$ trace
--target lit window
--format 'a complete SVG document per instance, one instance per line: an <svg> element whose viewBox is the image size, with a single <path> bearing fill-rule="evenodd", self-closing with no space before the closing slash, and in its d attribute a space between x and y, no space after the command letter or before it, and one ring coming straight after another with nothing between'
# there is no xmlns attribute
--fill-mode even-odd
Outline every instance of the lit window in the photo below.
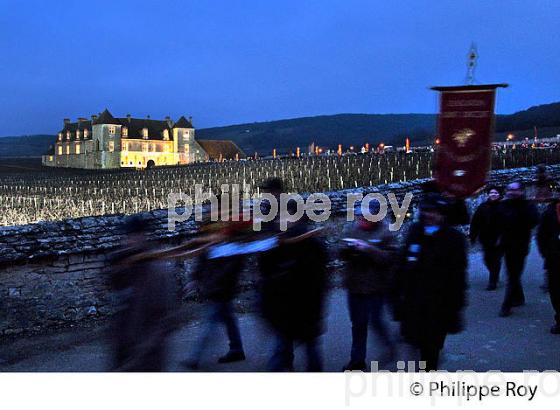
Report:
<svg viewBox="0 0 560 410"><path fill-rule="evenodd" d="M58 136L58 140L61 141L62 141L63 134L61 133L59 133Z"/></svg>
<svg viewBox="0 0 560 410"><path fill-rule="evenodd" d="M145 143L143 144L142 145L142 151L147 152L148 150L148 145L149 144Z"/></svg>
<svg viewBox="0 0 560 410"><path fill-rule="evenodd" d="M116 127L114 126L109 126L109 134L114 135L116 132Z"/></svg>
<svg viewBox="0 0 560 410"><path fill-rule="evenodd" d="M81 145L78 143L76 143L75 148L75 152L76 154L80 154Z"/></svg>
<svg viewBox="0 0 560 410"><path fill-rule="evenodd" d="M70 135L71 135L70 131L67 131L66 136L68 141L70 139Z"/></svg>
<svg viewBox="0 0 560 410"><path fill-rule="evenodd" d="M86 128L84 131L84 139L88 138L88 131Z"/></svg>
<svg viewBox="0 0 560 410"><path fill-rule="evenodd" d="M164 140L169 140L169 133L167 129L166 128L163 132L163 136Z"/></svg>
<svg viewBox="0 0 560 410"><path fill-rule="evenodd" d="M68 143L66 146L66 154L70 154L70 146Z"/></svg>
<svg viewBox="0 0 560 410"><path fill-rule="evenodd" d="M108 145L109 152L113 152L114 150L114 141L110 141L109 140Z"/></svg>
<svg viewBox="0 0 560 410"><path fill-rule="evenodd" d="M78 129L76 132L76 139L80 139L80 132Z"/></svg>
<svg viewBox="0 0 560 410"><path fill-rule="evenodd" d="M62 155L63 153L63 149L61 145L59 145L58 148L58 155Z"/></svg>
<svg viewBox="0 0 560 410"><path fill-rule="evenodd" d="M121 150L124 151L128 151L128 143L126 142L122 142L121 145Z"/></svg>
<svg viewBox="0 0 560 410"><path fill-rule="evenodd" d="M143 128L142 133L144 139L147 139L148 137L148 130L147 128Z"/></svg>
<svg viewBox="0 0 560 410"><path fill-rule="evenodd" d="M123 137L127 137L128 135L128 129L127 127L123 127L122 130L122 135Z"/></svg>

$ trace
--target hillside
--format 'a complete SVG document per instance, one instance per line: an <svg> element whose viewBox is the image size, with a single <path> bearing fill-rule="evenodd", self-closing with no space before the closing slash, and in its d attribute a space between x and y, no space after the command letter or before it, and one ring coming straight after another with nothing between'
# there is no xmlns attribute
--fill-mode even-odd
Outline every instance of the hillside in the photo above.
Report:
<svg viewBox="0 0 560 410"><path fill-rule="evenodd" d="M326 147L335 148L340 142L345 146L368 143L375 144L383 142L387 145L403 145L406 137L410 137L413 145L422 145L431 143L435 134L436 126L436 115L424 114L340 114L335 115L299 118L295 119L238 125L197 130L197 136L201 139L233 139L248 155L256 151L270 153L273 147L281 151L291 151L298 145L303 149L313 142ZM542 129L539 135L544 137L555 127L560 126L560 102L532 107L510 115L498 115L496 119L496 134L528 130L532 134L534 125Z"/></svg>
<svg viewBox="0 0 560 410"><path fill-rule="evenodd" d="M390 114L386 115L370 114L340 114L327 116L308 117L277 121L237 125L225 127L203 129L196 131L199 139L230 139L235 141L246 153L250 154L256 151L269 153L275 147L281 152L293 150L298 146L304 149L312 142L325 146L334 148L340 143L345 146L362 144L366 142L375 143L384 142L389 145L396 144L403 144L406 136L411 136L417 144L423 143L431 139L435 128L435 116L427 114Z"/></svg>
<svg viewBox="0 0 560 410"><path fill-rule="evenodd" d="M12 136L0 138L0 157L18 157L39 156L43 154L55 140L56 136L52 135L27 135L23 136Z"/></svg>
<svg viewBox="0 0 560 410"><path fill-rule="evenodd" d="M496 132L519 131L531 129L535 126L539 128L548 127L560 126L560 102L541 105L531 107L526 110L509 115L501 115L497 117Z"/></svg>
<svg viewBox="0 0 560 410"><path fill-rule="evenodd" d="M274 147L280 152L289 152L298 146L304 151L311 142L334 149L340 143L345 146L354 145L358 146L366 142L373 144L383 142L387 145L402 145L407 136L411 138L413 145L423 145L431 142L435 133L436 123L436 116L431 114L339 114L311 117L306 117L276 121L252 123L202 129L197 129L196 134L198 139L230 139L237 143L249 156L256 151L262 154L269 154ZM532 133L533 126L537 126L540 130L539 135L543 137L560 125L560 102L532 107L510 115L498 115L496 121L496 133L500 140L504 133L511 132ZM0 138L0 157L30 156L42 155L54 141L55 136L43 135Z"/></svg>

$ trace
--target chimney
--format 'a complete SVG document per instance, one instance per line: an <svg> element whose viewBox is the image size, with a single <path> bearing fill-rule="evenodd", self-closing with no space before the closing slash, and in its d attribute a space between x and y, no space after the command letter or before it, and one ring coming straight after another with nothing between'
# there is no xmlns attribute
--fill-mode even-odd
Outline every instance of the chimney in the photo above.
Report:
<svg viewBox="0 0 560 410"><path fill-rule="evenodd" d="M165 120L167 123L170 129L173 125L173 122L170 117L171 116L167 116L166 115Z"/></svg>
<svg viewBox="0 0 560 410"><path fill-rule="evenodd" d="M131 114L127 114L126 116L129 124L131 121Z"/></svg>
<svg viewBox="0 0 560 410"><path fill-rule="evenodd" d="M190 124L192 125L192 116L189 116L188 119Z"/></svg>
<svg viewBox="0 0 560 410"><path fill-rule="evenodd" d="M70 123L70 119L68 118L64 118L63 122L64 122L65 125Z"/></svg>
<svg viewBox="0 0 560 410"><path fill-rule="evenodd" d="M150 119L151 118L150 115L147 115L147 119Z"/></svg>
<svg viewBox="0 0 560 410"><path fill-rule="evenodd" d="M92 114L94 115L91 115L91 118L92 122L96 120L98 116L96 114Z"/></svg>

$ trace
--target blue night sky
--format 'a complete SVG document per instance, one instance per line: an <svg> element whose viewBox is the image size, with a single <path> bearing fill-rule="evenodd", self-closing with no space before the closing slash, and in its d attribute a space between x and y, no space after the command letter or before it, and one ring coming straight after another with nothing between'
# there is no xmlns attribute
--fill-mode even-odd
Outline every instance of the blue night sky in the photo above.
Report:
<svg viewBox="0 0 560 410"><path fill-rule="evenodd" d="M54 133L61 128L63 117L89 116L107 107L115 116L157 117L191 115L197 128L334 113L434 113L437 99L428 86L463 84L466 72L466 53L474 40L480 54L476 76L479 83L508 82L512 87L499 91L497 112L510 113L533 105L560 101L560 0L481 1L437 0L412 1L304 0L262 1L48 1L0 0L0 135Z"/></svg>

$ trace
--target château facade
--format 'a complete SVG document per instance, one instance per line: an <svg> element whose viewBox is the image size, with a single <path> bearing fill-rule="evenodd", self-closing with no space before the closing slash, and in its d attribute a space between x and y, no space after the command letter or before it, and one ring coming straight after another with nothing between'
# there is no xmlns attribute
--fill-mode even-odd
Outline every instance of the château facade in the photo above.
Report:
<svg viewBox="0 0 560 410"><path fill-rule="evenodd" d="M179 165L212 160L240 159L246 156L232 141L197 141L191 119L182 116L175 122L168 117L163 120L143 119L132 118L129 114L124 118L115 118L107 109L98 115L92 115L91 120L79 117L77 122L72 123L69 119L65 119L63 129L58 133L56 142L42 159L43 165L48 166L92 169L145 168L164 165Z"/></svg>

